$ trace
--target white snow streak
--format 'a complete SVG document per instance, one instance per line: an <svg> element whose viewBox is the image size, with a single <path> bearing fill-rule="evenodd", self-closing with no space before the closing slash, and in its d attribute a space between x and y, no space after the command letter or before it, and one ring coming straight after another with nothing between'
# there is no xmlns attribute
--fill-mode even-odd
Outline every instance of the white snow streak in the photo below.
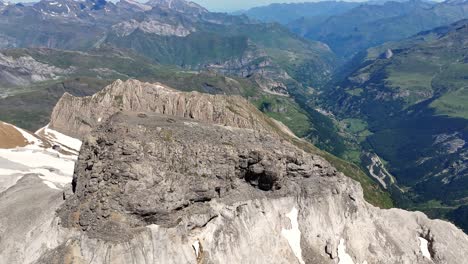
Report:
<svg viewBox="0 0 468 264"><path fill-rule="evenodd" d="M23 148L18 148L14 149L0 149L0 157L9 161L26 167L27 168L22 167L17 169L4 169L0 168L0 177L15 177L19 174L25 175L31 173L38 174L38 177L42 179L47 186L54 189L58 189L58 186L62 187L71 182L74 169L74 160L70 158L68 159L62 158L56 153L52 153L46 150L31 149Z"/></svg>
<svg viewBox="0 0 468 264"><path fill-rule="evenodd" d="M21 133L23 137L27 140L29 144L34 145L38 145L42 143L41 140L34 136L28 132L22 129L15 126L13 126L17 131Z"/></svg>
<svg viewBox="0 0 468 264"><path fill-rule="evenodd" d="M431 256L428 247L428 241L425 239L421 237L419 237L420 244L420 248L422 255L430 260L431 260Z"/></svg>
<svg viewBox="0 0 468 264"><path fill-rule="evenodd" d="M296 207L293 207L293 208L290 213L286 215L290 220L291 222L292 227L290 230L282 229L281 233L287 240L294 254L297 258L298 260L301 264L305 264L305 263L302 257L302 250L300 245L301 233L299 229L298 218L298 211Z"/></svg>
<svg viewBox="0 0 468 264"><path fill-rule="evenodd" d="M12 175L18 173L18 170L6 169L0 168L0 176L3 175Z"/></svg>
<svg viewBox="0 0 468 264"><path fill-rule="evenodd" d="M192 245L192 246L195 252L196 257L198 258L200 254L200 241L199 240L195 241Z"/></svg>
<svg viewBox="0 0 468 264"><path fill-rule="evenodd" d="M338 246L338 252L339 264L354 264L354 262L351 256L347 254L346 249L345 241L342 237L342 239L340 239L340 242Z"/></svg>
<svg viewBox="0 0 468 264"><path fill-rule="evenodd" d="M51 182L47 181L43 181L43 183L47 185L48 187L52 189L60 190L62 189L57 188L56 185Z"/></svg>
<svg viewBox="0 0 468 264"><path fill-rule="evenodd" d="M1 157L10 161L24 165L31 168L53 168L67 175L72 175L74 170L74 160L67 160L59 157L59 155L45 151L30 149L18 148L13 150L4 149L0 149L0 157Z"/></svg>
<svg viewBox="0 0 468 264"><path fill-rule="evenodd" d="M47 139L51 141L55 144L60 145L63 147L76 151L76 152L80 150L82 143L80 140L70 137L59 132L49 128L49 124L47 126L37 131L36 134L40 135L43 134Z"/></svg>

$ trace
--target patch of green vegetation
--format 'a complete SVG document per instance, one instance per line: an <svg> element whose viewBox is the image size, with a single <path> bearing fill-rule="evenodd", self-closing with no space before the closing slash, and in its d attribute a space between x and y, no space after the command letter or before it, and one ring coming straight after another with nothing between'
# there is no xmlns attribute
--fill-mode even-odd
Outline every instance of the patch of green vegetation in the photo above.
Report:
<svg viewBox="0 0 468 264"><path fill-rule="evenodd" d="M431 87L431 80L433 79L426 75L418 73L412 73L397 71L393 71L395 72L390 73L388 79L389 83L388 87L397 88L401 90L406 90L418 88L426 88L426 89Z"/></svg>
<svg viewBox="0 0 468 264"><path fill-rule="evenodd" d="M162 137L164 141L169 142L173 142L173 132L174 131L170 130L163 129L161 132L161 137Z"/></svg>
<svg viewBox="0 0 468 264"><path fill-rule="evenodd" d="M250 100L256 107L267 115L281 122L291 129L291 131L299 137L303 137L307 135L310 131L312 125L307 115L292 99L280 96L274 95L264 95L259 98Z"/></svg>
<svg viewBox="0 0 468 264"><path fill-rule="evenodd" d="M432 76L419 73L415 73L398 71L392 71L387 79L387 85L386 87L397 90L408 106L418 102L422 99L428 99L432 92Z"/></svg>
<svg viewBox="0 0 468 264"><path fill-rule="evenodd" d="M361 119L345 119L342 121L345 125L345 129L351 133L354 134L360 133L361 132L367 130L368 127L367 122Z"/></svg>
<svg viewBox="0 0 468 264"><path fill-rule="evenodd" d="M117 107L119 107L123 106L123 96L121 95L116 96L114 97L114 101L116 102Z"/></svg>
<svg viewBox="0 0 468 264"><path fill-rule="evenodd" d="M354 149L350 148L343 153L342 158L347 161L352 162L356 164L359 164L361 161L361 151L358 149Z"/></svg>
<svg viewBox="0 0 468 264"><path fill-rule="evenodd" d="M430 200L424 203L418 204L417 206L411 207L409 207L413 210L421 210L421 211L433 208L452 208L445 205L443 205L442 201L437 200L433 199L434 200Z"/></svg>
<svg viewBox="0 0 468 264"><path fill-rule="evenodd" d="M353 96L359 96L365 91L361 88L355 88L357 89L347 90L346 89L346 93L347 93Z"/></svg>
<svg viewBox="0 0 468 264"><path fill-rule="evenodd" d="M445 115L453 117L459 117L463 118L468 119L468 86L460 88L461 89L446 94L436 100L430 104L430 107L434 108L437 115Z"/></svg>
<svg viewBox="0 0 468 264"><path fill-rule="evenodd" d="M241 57L248 47L248 42L246 37L242 35L234 36L225 36L210 32L198 31L185 37L167 36L161 36L154 34L146 34L142 31L137 31L125 37L121 37L114 35L109 35L106 41L119 47L131 49L159 63L169 65L176 65L184 67L191 67L212 62L221 61L226 61L232 58L236 58Z"/></svg>
<svg viewBox="0 0 468 264"><path fill-rule="evenodd" d="M42 82L28 87L24 87L24 91L4 98L0 98L0 120L6 122L10 123L27 130L31 131L35 131L49 123L49 119L54 106L65 92L78 96L85 96L93 94L101 89L109 83L110 81L93 78L82 77L80 78L73 78L65 80L60 80L53 82Z"/></svg>

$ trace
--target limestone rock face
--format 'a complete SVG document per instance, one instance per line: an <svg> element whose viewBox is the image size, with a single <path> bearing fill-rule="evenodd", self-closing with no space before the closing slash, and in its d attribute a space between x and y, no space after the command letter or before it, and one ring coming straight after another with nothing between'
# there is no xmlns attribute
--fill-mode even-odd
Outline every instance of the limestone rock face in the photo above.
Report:
<svg viewBox="0 0 468 264"><path fill-rule="evenodd" d="M111 217L121 219L117 223L130 227L151 225L176 226L180 218L193 208L209 213L209 207L204 203L216 199L226 199L227 203L252 197L286 194L293 188L291 178L329 177L336 175L336 170L325 161L317 156L312 156L283 141L277 136L260 134L255 131L195 122L188 119L182 119L160 115L116 114L109 122L99 127L87 141L81 152L79 160L75 168L74 187L75 197L67 203L67 207L62 212L64 222L71 226L80 226L85 230L92 230L93 234L100 235L100 231L116 224ZM113 238L117 234L105 233ZM80 215L80 219L74 219L74 215Z"/></svg>
<svg viewBox="0 0 468 264"><path fill-rule="evenodd" d="M212 95L195 92L188 93L177 91L161 84L153 84L132 80L124 82L118 80L93 96L87 97L75 97L66 93L57 104L52 113L50 127L58 131L76 138L81 138L90 133L92 129L115 113L123 111L148 112L190 118L197 120L206 121L228 126L261 130L271 130L271 120L267 118L244 98L235 96Z"/></svg>
<svg viewBox="0 0 468 264"><path fill-rule="evenodd" d="M321 158L304 152L275 135L246 129L228 127L191 119L154 114L123 112L115 115L102 124L86 139L77 164L73 184L74 194L69 196L58 211L62 230L69 230L70 236L58 247L51 247L38 259L37 263L61 263L71 258L80 263L141 263L463 263L468 252L468 237L453 225L442 221L429 220L425 215L396 209L382 210L365 203L360 185L339 173Z"/></svg>
<svg viewBox="0 0 468 264"><path fill-rule="evenodd" d="M250 43L251 47L250 50L246 51L240 58L236 58L220 63L215 63L204 65L204 68L208 69L227 75L236 75L245 78L250 78L253 80L266 92L278 95L288 96L289 95L286 83L291 82L292 79L287 72L273 62L264 51L257 49L254 45Z"/></svg>
<svg viewBox="0 0 468 264"><path fill-rule="evenodd" d="M56 79L64 75L69 74L74 71L72 68L64 69L58 68L54 66L42 63L29 56L25 56L16 58L10 57L0 52L0 85L8 87L13 86L24 86L36 82Z"/></svg>
<svg viewBox="0 0 468 264"><path fill-rule="evenodd" d="M189 15L197 16L205 14L209 12L209 11L194 2L190 1L180 0L151 0L147 2L147 5L154 7L159 8L163 10L167 9L175 11Z"/></svg>
<svg viewBox="0 0 468 264"><path fill-rule="evenodd" d="M133 19L131 20L122 22L117 24L112 27L113 30L119 37L131 35L136 29L140 30L144 32L164 36L171 36L186 37L196 30L193 28L188 28L181 25L176 25L168 24L161 22L157 20L147 20L140 22Z"/></svg>

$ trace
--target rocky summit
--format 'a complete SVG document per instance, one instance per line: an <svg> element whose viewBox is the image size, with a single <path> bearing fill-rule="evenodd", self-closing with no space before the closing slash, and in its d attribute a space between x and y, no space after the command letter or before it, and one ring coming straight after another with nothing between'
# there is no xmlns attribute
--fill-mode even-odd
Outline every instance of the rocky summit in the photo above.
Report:
<svg viewBox="0 0 468 264"><path fill-rule="evenodd" d="M412 213L398 209L382 210L365 202L361 185L340 172L320 156L306 152L295 145L287 129L262 114L245 100L235 96L214 96L197 93L178 92L166 86L130 80L126 82L118 81L93 96L80 98L65 95L55 108L51 123L36 133L41 136L56 139L71 133L84 139L70 185L57 187L42 182L43 177L32 174L22 176L0 195L0 218L2 237L0 241L0 259L10 263L113 263L413 263L463 263L468 252L468 236L449 222L431 219L419 212Z"/></svg>
<svg viewBox="0 0 468 264"><path fill-rule="evenodd" d="M359 185L335 169L323 159L303 151L274 134L259 133L254 130L223 126L203 121L151 113L122 112L113 116L87 136L76 166L73 182L73 194L66 195L66 202L57 210L61 225L54 227L73 233L59 246L48 251L39 259L38 263L61 263L68 259L80 260L84 263L264 263L267 258L269 263L462 263L468 251L468 237L450 223L430 220L422 213L411 213L396 209L381 210L366 203Z"/></svg>
<svg viewBox="0 0 468 264"><path fill-rule="evenodd" d="M65 94L56 105L52 114L50 126L58 131L80 138L84 137L95 127L117 112L126 111L146 112L192 118L196 120L207 121L223 125L260 130L271 130L272 126L282 127L266 117L245 99L237 96L230 97L219 95L212 95L195 92L188 93L175 90L167 86L157 83L153 84L134 80L122 81L118 80L93 96L85 97L75 97L69 94Z"/></svg>
<svg viewBox="0 0 468 264"><path fill-rule="evenodd" d="M322 157L305 151L297 146L298 139L280 124L265 116L241 97L178 92L166 86L130 80L126 82L118 81L93 96L80 98L64 95L56 107L50 124L36 133L43 136L50 134L79 136L83 141L71 183L60 188L49 188L35 175L25 175L0 194L0 259L10 263L110 263L346 263L463 263L468 252L468 236L449 222L430 219L422 213L394 209L386 210L375 207L366 202L360 184L340 172Z"/></svg>

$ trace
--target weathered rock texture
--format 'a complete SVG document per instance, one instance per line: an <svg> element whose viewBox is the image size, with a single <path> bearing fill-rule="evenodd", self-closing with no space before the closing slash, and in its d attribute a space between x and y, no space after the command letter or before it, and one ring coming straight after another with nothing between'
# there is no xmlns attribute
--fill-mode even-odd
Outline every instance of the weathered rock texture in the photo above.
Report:
<svg viewBox="0 0 468 264"><path fill-rule="evenodd" d="M246 78L250 78L254 81L266 92L274 94L287 96L288 92L287 83L291 82L292 79L287 72L282 69L272 61L265 52L257 48L250 42L250 49L245 52L240 58L236 58L220 63L214 63L203 66L205 68L226 75L237 75Z"/></svg>
<svg viewBox="0 0 468 264"><path fill-rule="evenodd" d="M468 238L463 232L447 222L429 220L425 215L396 209L381 210L366 203L359 185L336 170L321 158L304 152L277 136L252 130L229 127L182 118L149 113L125 113L117 114L101 125L86 140L77 163L73 185L74 194L68 198L58 212L64 229L82 233L76 237L72 235L60 246L46 252L37 263L59 263L71 259L85 263L463 263L468 252Z"/></svg>
<svg viewBox="0 0 468 264"><path fill-rule="evenodd" d="M62 75L70 74L73 70L72 68L67 69L63 69L36 61L35 59L29 56L25 56L14 58L0 53L0 85L8 87L15 86L21 86L28 85L35 82L50 80L58 78Z"/></svg>
<svg viewBox="0 0 468 264"><path fill-rule="evenodd" d="M122 22L113 26L112 28L115 33L120 37L124 36L128 36L137 30L140 30L144 32L164 36L172 36L185 37L196 30L193 28L184 27L184 25L178 24L169 24L156 20L147 20L140 22L133 19L131 20Z"/></svg>
<svg viewBox="0 0 468 264"><path fill-rule="evenodd" d="M264 115L244 98L236 96L229 97L221 95L212 95L195 92L188 93L177 91L161 84L154 84L146 83L135 80L122 81L118 80L93 96L87 97L75 97L69 94L65 94L56 105L52 114L50 128L77 138L81 138L90 133L92 129L115 113L122 111L128 111L158 113L173 116L192 118L196 120L207 121L222 125L260 130L271 130L272 121Z"/></svg>

